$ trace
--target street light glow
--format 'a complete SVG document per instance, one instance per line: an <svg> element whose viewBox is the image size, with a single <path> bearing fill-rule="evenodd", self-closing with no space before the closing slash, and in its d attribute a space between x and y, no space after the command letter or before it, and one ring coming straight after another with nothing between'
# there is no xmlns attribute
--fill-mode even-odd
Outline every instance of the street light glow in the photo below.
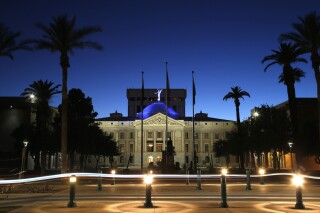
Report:
<svg viewBox="0 0 320 213"><path fill-rule="evenodd" d="M259 170L259 174L262 175L266 174L265 173L265 169L261 168Z"/></svg>
<svg viewBox="0 0 320 213"><path fill-rule="evenodd" d="M76 176L72 175L72 177L71 175L69 179L70 183L75 183L76 181Z"/></svg>
<svg viewBox="0 0 320 213"><path fill-rule="evenodd" d="M146 184L152 184L153 180L153 177L150 175L146 175L144 178L145 185Z"/></svg>
<svg viewBox="0 0 320 213"><path fill-rule="evenodd" d="M292 180L292 183L298 187L302 186L304 181L302 176L298 174L294 175L294 176Z"/></svg>
<svg viewBox="0 0 320 213"><path fill-rule="evenodd" d="M221 171L221 174L225 176L227 173L228 172L227 169L223 168Z"/></svg>

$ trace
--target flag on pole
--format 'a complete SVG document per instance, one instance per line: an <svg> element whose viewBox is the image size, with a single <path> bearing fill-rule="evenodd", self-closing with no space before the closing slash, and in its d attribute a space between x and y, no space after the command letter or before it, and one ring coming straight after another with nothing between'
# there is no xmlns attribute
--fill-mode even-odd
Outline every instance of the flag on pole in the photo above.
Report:
<svg viewBox="0 0 320 213"><path fill-rule="evenodd" d="M195 103L196 89L194 79L194 71L192 71L192 75L193 87L193 91L192 89L193 93L193 105L195 105Z"/></svg>
<svg viewBox="0 0 320 213"><path fill-rule="evenodd" d="M141 95L141 113L143 111L143 107L144 95L144 73L142 70L142 80Z"/></svg>
<svg viewBox="0 0 320 213"><path fill-rule="evenodd" d="M166 62L166 94L167 98L166 96L167 100L170 96L170 88L169 83L168 68L168 62Z"/></svg>

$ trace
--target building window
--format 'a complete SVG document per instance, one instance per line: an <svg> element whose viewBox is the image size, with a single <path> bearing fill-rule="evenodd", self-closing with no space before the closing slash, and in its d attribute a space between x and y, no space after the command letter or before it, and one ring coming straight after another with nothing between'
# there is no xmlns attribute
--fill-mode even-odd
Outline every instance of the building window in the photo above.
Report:
<svg viewBox="0 0 320 213"><path fill-rule="evenodd" d="M120 139L125 139L125 133L124 132L120 132Z"/></svg>
<svg viewBox="0 0 320 213"><path fill-rule="evenodd" d="M156 143L156 152L162 152L162 143Z"/></svg>
<svg viewBox="0 0 320 213"><path fill-rule="evenodd" d="M204 133L204 139L209 139L209 133Z"/></svg>
<svg viewBox="0 0 320 213"><path fill-rule="evenodd" d="M130 139L134 139L134 133L132 132L130 132Z"/></svg>
<svg viewBox="0 0 320 213"><path fill-rule="evenodd" d="M194 137L195 139L199 139L199 134L198 133L194 133Z"/></svg>
<svg viewBox="0 0 320 213"><path fill-rule="evenodd" d="M226 135L225 138L228 139L230 138L230 134L231 133L227 132L224 134Z"/></svg>
<svg viewBox="0 0 320 213"><path fill-rule="evenodd" d="M215 139L219 139L219 133L215 133Z"/></svg>
<svg viewBox="0 0 320 213"><path fill-rule="evenodd" d="M119 150L122 154L123 152L124 154L125 148L124 144L120 144L119 146Z"/></svg>
<svg viewBox="0 0 320 213"><path fill-rule="evenodd" d="M216 163L220 163L220 158L217 157L216 159Z"/></svg>
<svg viewBox="0 0 320 213"><path fill-rule="evenodd" d="M130 155L129 160L130 163L133 163L134 161L134 156Z"/></svg>
<svg viewBox="0 0 320 213"><path fill-rule="evenodd" d="M157 135L157 139L162 139L162 132L158 132L156 133Z"/></svg>
<svg viewBox="0 0 320 213"><path fill-rule="evenodd" d="M209 151L209 144L205 144L205 152L208 153Z"/></svg>
<svg viewBox="0 0 320 213"><path fill-rule="evenodd" d="M198 153L198 149L199 145L197 144L195 144L195 152Z"/></svg>
<svg viewBox="0 0 320 213"><path fill-rule="evenodd" d="M189 135L188 132L185 132L185 139L189 139Z"/></svg>
<svg viewBox="0 0 320 213"><path fill-rule="evenodd" d="M153 132L147 132L147 137L149 138L153 138Z"/></svg>
<svg viewBox="0 0 320 213"><path fill-rule="evenodd" d="M154 148L153 141L147 141L147 145L146 143L147 147L145 148L147 148L147 152L153 152L154 150Z"/></svg>
<svg viewBox="0 0 320 213"><path fill-rule="evenodd" d="M120 159L120 163L124 163L124 156L121 156Z"/></svg>
<svg viewBox="0 0 320 213"><path fill-rule="evenodd" d="M114 138L114 133L113 132L109 134L111 138Z"/></svg>
<svg viewBox="0 0 320 213"><path fill-rule="evenodd" d="M153 158L154 157L150 156L148 158L148 163L153 163Z"/></svg>
<svg viewBox="0 0 320 213"><path fill-rule="evenodd" d="M130 153L134 152L134 144L130 144Z"/></svg>
<svg viewBox="0 0 320 213"><path fill-rule="evenodd" d="M162 157L158 156L157 159L157 164L160 165L162 160Z"/></svg>
<svg viewBox="0 0 320 213"><path fill-rule="evenodd" d="M210 159L209 156L206 156L205 159L205 163L210 163Z"/></svg>
<svg viewBox="0 0 320 213"><path fill-rule="evenodd" d="M185 163L188 164L189 162L189 157L187 155L185 158Z"/></svg>
<svg viewBox="0 0 320 213"><path fill-rule="evenodd" d="M171 132L167 132L167 138L173 138L171 136Z"/></svg>
<svg viewBox="0 0 320 213"><path fill-rule="evenodd" d="M189 148L188 144L185 144L185 152L189 153L187 152L189 152Z"/></svg>

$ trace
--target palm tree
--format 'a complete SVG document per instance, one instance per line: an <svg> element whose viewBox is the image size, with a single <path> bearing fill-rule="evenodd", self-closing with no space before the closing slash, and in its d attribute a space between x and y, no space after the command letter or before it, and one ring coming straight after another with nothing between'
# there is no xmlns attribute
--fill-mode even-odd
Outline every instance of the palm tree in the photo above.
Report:
<svg viewBox="0 0 320 213"><path fill-rule="evenodd" d="M4 25L0 23L0 57L4 56L8 57L13 60L14 58L12 54L14 52L18 50L29 50L29 49L26 43L24 42L17 43L16 39L20 36L21 36L21 33L19 32L14 32L10 31L10 29Z"/></svg>
<svg viewBox="0 0 320 213"><path fill-rule="evenodd" d="M292 25L295 31L287 33L280 35L280 40L291 41L297 45L306 53L310 53L311 55L310 59L311 59L317 86L318 113L319 140L320 138L320 67L319 69L320 63L320 57L318 51L320 47L320 16L317 15L316 12L312 12L303 17L298 17L299 22L293 23Z"/></svg>
<svg viewBox="0 0 320 213"><path fill-rule="evenodd" d="M295 85L294 87L295 82L299 82L301 77L304 77L304 73L301 69L297 68L292 68L291 64L298 62L302 62L307 63L305 59L300 57L303 53L302 49L297 46L290 43L281 43L278 50L272 50L272 54L264 57L261 63L267 62L271 62L265 67L264 71L267 71L268 68L273 65L276 64L283 66L283 70L279 78L279 82L282 83L282 82L286 85L287 89L289 108L290 112L290 116L292 124L292 139L298 148L299 147L298 136L299 135L298 131L297 110L295 101L296 97L295 90ZM299 166L301 161L301 155L297 152L297 162Z"/></svg>
<svg viewBox="0 0 320 213"><path fill-rule="evenodd" d="M84 40L86 36L87 36L96 32L101 32L101 27L90 27L76 28L76 18L74 17L69 21L66 15L61 15L63 16L54 17L52 23L48 26L38 22L37 27L44 33L41 39L36 39L31 41L31 43L34 43L36 49L46 49L52 52L56 52L60 53L60 65L62 69L62 117L61 140L61 149L62 165L61 172L63 173L67 172L67 116L68 118L67 111L68 98L67 91L67 84L68 68L70 67L69 60L69 53L73 54L74 49L81 49L86 47L90 47L96 49L101 50L102 46L97 43L92 41Z"/></svg>
<svg viewBox="0 0 320 213"><path fill-rule="evenodd" d="M31 97L35 98L36 108L36 131L37 139L36 143L38 146L38 151L42 151L41 158L41 175L45 175L47 149L44 140L48 140L49 124L51 118L50 113L49 101L55 94L62 93L57 89L62 85L56 85L52 82L47 80L46 81L38 80L40 81L35 81L27 87L21 95L27 97ZM35 164L37 165L39 164L38 159L39 161L39 153L36 153Z"/></svg>
<svg viewBox="0 0 320 213"><path fill-rule="evenodd" d="M223 100L227 101L229 99L233 99L235 104L236 110L237 125L238 129L238 134L240 137L241 148L243 149L243 144L241 128L240 117L240 109L239 111L240 103L240 98L244 99L244 96L246 96L250 97L250 94L247 92L243 90L238 86L234 87L231 87L231 92L224 96ZM243 150L241 150L240 159L240 168L243 169L244 169L244 155Z"/></svg>

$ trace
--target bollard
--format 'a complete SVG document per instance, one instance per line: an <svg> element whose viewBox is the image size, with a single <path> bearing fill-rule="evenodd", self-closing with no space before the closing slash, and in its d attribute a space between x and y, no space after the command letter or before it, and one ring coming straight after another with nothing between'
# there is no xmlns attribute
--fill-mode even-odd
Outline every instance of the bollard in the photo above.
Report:
<svg viewBox="0 0 320 213"><path fill-rule="evenodd" d="M102 190L102 178L100 175L98 178L98 183L97 190L100 191ZM99 172L101 175L102 171L101 168Z"/></svg>
<svg viewBox="0 0 320 213"><path fill-rule="evenodd" d="M76 177L77 176L74 175L70 176L69 180L70 182L70 188L69 201L67 205L67 207L76 207L75 196L75 189L76 181Z"/></svg>
<svg viewBox="0 0 320 213"><path fill-rule="evenodd" d="M203 189L202 188L201 183L201 169L197 169L197 185L196 189L199 190Z"/></svg>
<svg viewBox="0 0 320 213"><path fill-rule="evenodd" d="M264 182L264 178L265 170L262 168L259 169L260 179L260 184L262 185L266 184Z"/></svg>
<svg viewBox="0 0 320 213"><path fill-rule="evenodd" d="M250 175L251 172L250 169L247 169L246 172L246 190L252 190L251 186Z"/></svg>
<svg viewBox="0 0 320 213"><path fill-rule="evenodd" d="M221 174L221 199L220 208L228 208L227 200L226 183L226 179L227 169L222 169Z"/></svg>
<svg viewBox="0 0 320 213"><path fill-rule="evenodd" d="M190 170L186 169L186 185L189 185L190 184L189 179L189 171Z"/></svg>
<svg viewBox="0 0 320 213"><path fill-rule="evenodd" d="M144 207L149 208L153 207L152 200L151 201L152 186L151 186L153 179L151 175L149 174L145 176L144 181L146 185L146 196L145 200Z"/></svg>
<svg viewBox="0 0 320 213"><path fill-rule="evenodd" d="M305 207L303 203L302 197L302 193L303 177L301 175L297 174L293 177L293 182L296 186L296 200L295 209L305 209Z"/></svg>
<svg viewBox="0 0 320 213"><path fill-rule="evenodd" d="M111 185L115 185L115 172L116 174L115 170L112 170L111 172L112 176L113 176Z"/></svg>

